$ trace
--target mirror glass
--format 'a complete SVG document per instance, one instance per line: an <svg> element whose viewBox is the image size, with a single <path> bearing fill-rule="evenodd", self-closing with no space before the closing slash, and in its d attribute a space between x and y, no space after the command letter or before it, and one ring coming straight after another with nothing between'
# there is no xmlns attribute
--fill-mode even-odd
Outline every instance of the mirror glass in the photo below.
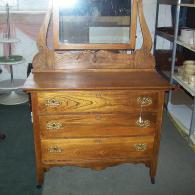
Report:
<svg viewBox="0 0 195 195"><path fill-rule="evenodd" d="M131 0L58 0L59 14L59 41L65 44L67 43L74 44L129 44L130 40L130 34L131 12Z"/></svg>

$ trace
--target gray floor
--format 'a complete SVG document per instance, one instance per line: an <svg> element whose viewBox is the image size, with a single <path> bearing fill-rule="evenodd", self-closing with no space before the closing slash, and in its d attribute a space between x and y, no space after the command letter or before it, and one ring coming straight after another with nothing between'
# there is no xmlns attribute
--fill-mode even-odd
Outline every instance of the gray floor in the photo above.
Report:
<svg viewBox="0 0 195 195"><path fill-rule="evenodd" d="M159 167L155 185L151 185L148 173L148 169L143 165L124 165L106 169L105 171L96 172L89 169L84 169L73 167L55 168L46 173L45 178L45 183L42 190L36 188L35 175L33 133L30 117L29 105L25 104L24 105L12 106L4 106L0 105L0 131L6 134L6 139L0 142L0 195L30 195L41 194L41 190L43 195L112 195L137 195L141 194L156 195L195 195L195 155L186 144L186 143L170 122L165 113L165 119L163 125L161 149L160 152ZM177 93L176 100L185 100L181 95L179 99ZM191 104L187 97L187 103ZM182 102L174 102L178 103Z"/></svg>
<svg viewBox="0 0 195 195"><path fill-rule="evenodd" d="M41 195L41 189L36 189L35 167L34 150L33 135L33 131L31 122L29 104L23 104L19 105L11 106L6 106L0 105L0 132L7 134L5 140L0 140L0 195Z"/></svg>
<svg viewBox="0 0 195 195"><path fill-rule="evenodd" d="M44 183L42 195L144 195L195 195L195 153L188 147L186 143L171 123L165 112L162 131L160 155L159 156L159 162L158 173L156 179L156 184L152 185L150 182L148 169L143 165L122 165L110 168L99 172L88 169L72 167L54 168L50 169L50 171L45 174L45 183Z"/></svg>

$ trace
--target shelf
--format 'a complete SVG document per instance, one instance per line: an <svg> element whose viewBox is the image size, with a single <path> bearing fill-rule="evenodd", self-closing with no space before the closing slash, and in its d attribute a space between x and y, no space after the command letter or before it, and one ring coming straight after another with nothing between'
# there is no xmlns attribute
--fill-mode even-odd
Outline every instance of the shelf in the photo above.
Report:
<svg viewBox="0 0 195 195"><path fill-rule="evenodd" d="M189 136L189 132L191 121L192 113L192 109L185 105L176 105L169 103L168 106L168 110L169 116L171 120L176 127L182 135L184 138L188 140ZM195 143L195 134L193 134L189 137L194 149Z"/></svg>
<svg viewBox="0 0 195 195"><path fill-rule="evenodd" d="M20 41L19 39L11 39L5 38L7 39L3 38L0 38L0 43L16 43Z"/></svg>
<svg viewBox="0 0 195 195"><path fill-rule="evenodd" d="M178 4L178 0L159 0L159 4L170 5L176 5L184 7L195 7L195 4L190 3L192 4L184 3Z"/></svg>
<svg viewBox="0 0 195 195"><path fill-rule="evenodd" d="M195 96L195 87L194 87L190 85L186 82L183 81L180 76L177 75L179 74L174 74L173 77L173 79L177 81L181 86L193 96Z"/></svg>
<svg viewBox="0 0 195 195"><path fill-rule="evenodd" d="M11 90L22 89L23 85L25 81L24 79L14 79L12 84L11 81L12 80L4 80L0 81L0 91Z"/></svg>
<svg viewBox="0 0 195 195"><path fill-rule="evenodd" d="M194 52L195 52L195 48L192 48L192 45L190 45L181 41L177 40L176 42L177 44L186 48Z"/></svg>
<svg viewBox="0 0 195 195"><path fill-rule="evenodd" d="M24 62L24 58L21 56L15 55L11 55L13 56L9 56L7 60L5 56L1 56L0 59L0 64L7 65L14 65L19 64Z"/></svg>
<svg viewBox="0 0 195 195"><path fill-rule="evenodd" d="M174 32L171 30L173 30L171 26L171 28L169 27L159 27L161 28L157 28L156 33L157 35L166 39L172 42L174 41L174 34L173 36Z"/></svg>
<svg viewBox="0 0 195 195"><path fill-rule="evenodd" d="M178 0L159 0L159 4L172 5L177 5Z"/></svg>
<svg viewBox="0 0 195 195"><path fill-rule="evenodd" d="M178 4L179 6L186 7L192 7L193 8L194 7L195 9L195 4L189 4L181 3L183 4Z"/></svg>

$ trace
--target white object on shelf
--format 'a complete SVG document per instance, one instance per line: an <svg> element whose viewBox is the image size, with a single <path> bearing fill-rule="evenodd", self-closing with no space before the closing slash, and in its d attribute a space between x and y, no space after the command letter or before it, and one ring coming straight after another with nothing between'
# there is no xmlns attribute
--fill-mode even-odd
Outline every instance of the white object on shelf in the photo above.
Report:
<svg viewBox="0 0 195 195"><path fill-rule="evenodd" d="M178 37L180 41L190 45L191 44L192 46L194 42L193 38L194 40L194 29L188 28L184 28L182 29L181 30L181 35Z"/></svg>
<svg viewBox="0 0 195 195"><path fill-rule="evenodd" d="M173 80L174 79L185 89L193 96L195 96L195 87L182 80L182 79L178 74L174 74L173 76Z"/></svg>

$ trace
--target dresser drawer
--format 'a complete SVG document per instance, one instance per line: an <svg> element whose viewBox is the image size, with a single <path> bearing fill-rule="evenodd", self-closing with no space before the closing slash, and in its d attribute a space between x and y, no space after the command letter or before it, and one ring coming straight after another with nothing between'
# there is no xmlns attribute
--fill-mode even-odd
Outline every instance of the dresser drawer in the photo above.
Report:
<svg viewBox="0 0 195 195"><path fill-rule="evenodd" d="M82 160L115 159L141 158L148 157L152 155L153 148L154 136L150 136L146 137L114 138L80 139L54 139L42 140L41 144L42 152L42 158L43 162L50 161L48 162L55 161L61 161Z"/></svg>
<svg viewBox="0 0 195 195"><path fill-rule="evenodd" d="M156 117L156 113L142 113L143 124L138 123L139 115L135 114L128 113L126 114L77 114L65 115L39 116L39 121L42 138L59 138L63 137L66 138L93 137L126 136L149 135L153 134L155 129Z"/></svg>
<svg viewBox="0 0 195 195"><path fill-rule="evenodd" d="M38 108L39 112L44 113L65 113L70 112L68 113L81 112L99 112L103 113L122 112L130 112L135 111L140 109L140 104L143 103L143 110L148 111L155 111L158 107L158 92L126 91L112 91L76 91L54 92L47 93L41 92L38 93Z"/></svg>

